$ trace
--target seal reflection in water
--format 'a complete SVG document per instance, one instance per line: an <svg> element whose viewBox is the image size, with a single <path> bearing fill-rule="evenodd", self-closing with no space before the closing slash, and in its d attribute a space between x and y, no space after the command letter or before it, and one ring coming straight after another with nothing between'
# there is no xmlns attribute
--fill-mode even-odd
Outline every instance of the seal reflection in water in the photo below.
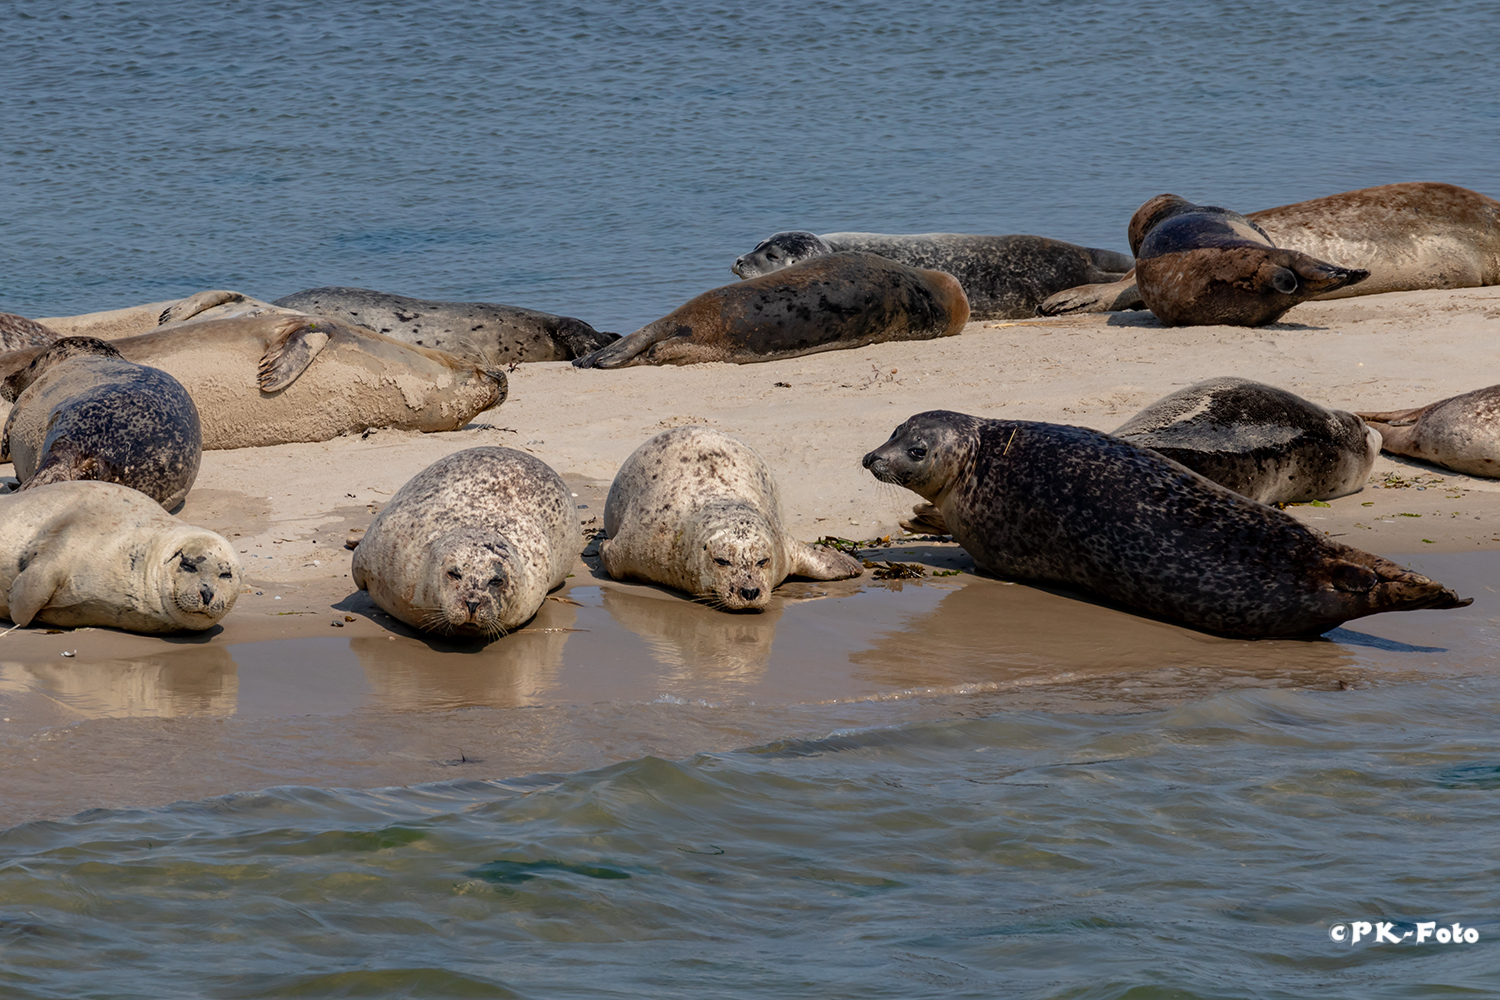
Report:
<svg viewBox="0 0 1500 1000"><path fill-rule="evenodd" d="M616 581L630 578L667 585L724 610L764 609L773 589L790 575L830 581L862 575L862 564L841 552L805 545L789 537L784 529L778 488L764 460L745 443L708 427L687 426L664 431L637 448L621 467L610 488L603 517L607 539L599 548L605 569Z"/></svg>
<svg viewBox="0 0 1500 1000"><path fill-rule="evenodd" d="M64 627L109 626L147 634L210 629L235 605L241 586L241 568L228 540L210 531L187 524L166 513L157 502L138 491L114 483L73 481L50 484L0 499L0 612L20 626L36 621Z"/></svg>
<svg viewBox="0 0 1500 1000"><path fill-rule="evenodd" d="M1347 620L1384 611L1461 607L1471 603L1431 580L1380 557L1330 541L1284 513L1235 494L1159 454L1094 430L1046 423L989 420L947 411L932 411L914 416L895 430L888 442L865 456L862 464L880 480L909 488L938 507L954 537L984 569L1001 576L1070 585L1159 617L1208 632L1246 638L1321 634Z"/></svg>
<svg viewBox="0 0 1500 1000"><path fill-rule="evenodd" d="M1358 414L1381 436L1383 450L1436 464L1469 475L1492 478L1500 477L1500 385L1495 385L1412 409Z"/></svg>
<svg viewBox="0 0 1500 1000"><path fill-rule="evenodd" d="M530 621L551 589L561 585L584 545L575 507L561 478L543 461L525 453L501 447L480 447L458 452L433 463L401 488L372 523L352 556L352 578L383 610L412 627L453 636L495 638Z"/></svg>

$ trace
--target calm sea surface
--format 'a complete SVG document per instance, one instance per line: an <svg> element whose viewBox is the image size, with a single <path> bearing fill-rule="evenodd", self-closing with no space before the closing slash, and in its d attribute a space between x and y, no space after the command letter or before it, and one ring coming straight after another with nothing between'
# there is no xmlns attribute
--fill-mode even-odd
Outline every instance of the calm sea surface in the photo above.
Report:
<svg viewBox="0 0 1500 1000"><path fill-rule="evenodd" d="M1380 646L1382 673L1348 691L1234 690L1122 715L1026 711L952 692L860 712L816 702L798 706L782 740L662 758L633 750L618 764L378 790L294 785L134 811L102 810L0 830L0 994L9 997L673 997L1380 998L1500 995L1500 833L1500 681L1486 665L1500 646L1493 596L1482 589L1460 638L1466 667L1421 677L1458 645ZM1500 8L1490 2L1337 5L1122 2L1038 4L761 3L740 7L622 3L58 4L21 1L0 14L0 309L34 316L80 313L231 287L267 300L315 285L350 284L423 297L492 300L574 315L625 333L731 277L731 260L776 229L1032 233L1121 250L1130 212L1162 190L1247 211L1383 182L1439 179L1500 196ZM637 748L649 733L681 733L671 701L581 710L576 739ZM1473 926L1477 944L1337 944L1329 930L1360 920ZM714 734L767 728L753 704L682 705ZM3 740L16 760L84 737L67 728ZM173 740L173 721L123 719L119 726ZM454 711L454 725L526 728ZM1347 637L1332 648L1356 662L1370 650Z"/></svg>

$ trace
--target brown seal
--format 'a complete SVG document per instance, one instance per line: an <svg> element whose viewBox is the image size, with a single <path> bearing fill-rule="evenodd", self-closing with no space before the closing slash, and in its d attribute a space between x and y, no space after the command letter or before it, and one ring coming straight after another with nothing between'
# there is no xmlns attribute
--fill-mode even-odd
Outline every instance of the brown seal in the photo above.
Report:
<svg viewBox="0 0 1500 1000"><path fill-rule="evenodd" d="M862 462L879 480L909 488L938 507L954 537L984 569L1001 576L1074 586L1149 614L1205 631L1240 637L1319 635L1347 620L1384 611L1461 607L1471 603L1431 580L1380 557L1336 543L1280 511L1235 494L1155 452L1086 428L1032 422L991 420L945 411L933 411L912 416Z"/></svg>
<svg viewBox="0 0 1500 1000"><path fill-rule="evenodd" d="M578 367L616 368L631 365L688 364L706 362L752 363L891 341L931 339L960 333L969 317L969 306L958 280L944 272L912 268L875 254L846 252L817 256L789 268L705 292L664 317L572 363Z"/></svg>
<svg viewBox="0 0 1500 1000"><path fill-rule="evenodd" d="M1493 478L1500 477L1500 385L1495 385L1412 409L1358 414L1380 435L1384 451L1414 458L1470 475Z"/></svg>

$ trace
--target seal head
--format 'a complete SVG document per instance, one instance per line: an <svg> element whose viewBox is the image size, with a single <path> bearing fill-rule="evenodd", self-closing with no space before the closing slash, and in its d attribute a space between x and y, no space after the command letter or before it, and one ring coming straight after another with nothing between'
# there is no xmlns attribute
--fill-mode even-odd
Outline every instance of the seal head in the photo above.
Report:
<svg viewBox="0 0 1500 1000"><path fill-rule="evenodd" d="M834 249L822 237L807 231L782 231L774 234L761 242L751 251L737 258L730 270L742 279L757 277L795 264L813 257L833 253Z"/></svg>

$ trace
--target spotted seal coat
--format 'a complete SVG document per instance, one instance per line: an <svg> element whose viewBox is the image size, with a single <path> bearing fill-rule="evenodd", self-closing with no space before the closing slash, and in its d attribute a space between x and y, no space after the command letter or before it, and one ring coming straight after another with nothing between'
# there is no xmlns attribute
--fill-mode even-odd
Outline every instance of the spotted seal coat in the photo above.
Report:
<svg viewBox="0 0 1500 1000"><path fill-rule="evenodd" d="M861 575L863 567L857 560L834 550L805 545L789 537L784 528L778 488L767 464L753 449L733 437L708 427L683 426L660 433L637 448L621 467L608 492L604 514L605 540L599 548L604 567L614 580L634 579L667 585L724 610L765 609L774 588L790 575L828 581Z"/></svg>
<svg viewBox="0 0 1500 1000"><path fill-rule="evenodd" d="M1491 478L1500 477L1500 385L1495 385L1411 409L1358 414L1380 435L1384 451L1414 458L1470 475Z"/></svg>
<svg viewBox="0 0 1500 1000"><path fill-rule="evenodd" d="M1233 493L1157 453L1095 430L1054 424L985 419L947 411L931 411L911 417L862 461L878 480L909 488L938 507L953 535L982 568L1001 576L1074 586L1149 614L1205 631L1240 637L1300 636L1322 633L1349 619L1384 611L1460 607L1471 603L1433 581L1382 558L1340 544L1304 526L1290 515Z"/></svg>
<svg viewBox="0 0 1500 1000"><path fill-rule="evenodd" d="M705 292L664 317L572 363L577 367L594 368L710 362L752 363L891 341L931 339L961 333L970 313L960 282L944 272L912 268L874 254L842 252L816 257L783 270Z"/></svg>
<svg viewBox="0 0 1500 1000"><path fill-rule="evenodd" d="M95 337L69 337L50 344L27 367L6 378L2 394L15 400L0 440L0 460L13 460L21 491L60 481L90 479L117 483L139 490L171 510L183 503L198 473L202 452L202 437L198 410L182 385L163 371L124 360L113 346Z"/></svg>
<svg viewBox="0 0 1500 1000"><path fill-rule="evenodd" d="M58 339L58 334L47 326L19 315L0 312L0 353L34 347L43 347Z"/></svg>
<svg viewBox="0 0 1500 1000"><path fill-rule="evenodd" d="M802 230L776 233L736 260L730 270L743 279L771 273L812 257L843 251L871 252L912 267L936 270L954 275L965 291L972 320L1024 318L1037 315L1038 304L1053 294L1078 285L1117 281L1135 266L1132 256L1031 235L996 236L942 233L903 235L845 232L821 235Z"/></svg>
<svg viewBox="0 0 1500 1000"><path fill-rule="evenodd" d="M174 518L143 493L115 483L74 481L54 483L0 499L0 613L20 626L38 622L65 627L109 626L147 634L210 629L233 608L241 589L241 568L232 547L224 537Z"/></svg>
<svg viewBox="0 0 1500 1000"><path fill-rule="evenodd" d="M576 509L560 476L540 459L513 449L489 446L467 449L438 460L407 482L381 511L353 552L351 579L383 609L409 626L451 636L494 638L521 626L535 615L549 591L561 585L584 546Z"/></svg>

